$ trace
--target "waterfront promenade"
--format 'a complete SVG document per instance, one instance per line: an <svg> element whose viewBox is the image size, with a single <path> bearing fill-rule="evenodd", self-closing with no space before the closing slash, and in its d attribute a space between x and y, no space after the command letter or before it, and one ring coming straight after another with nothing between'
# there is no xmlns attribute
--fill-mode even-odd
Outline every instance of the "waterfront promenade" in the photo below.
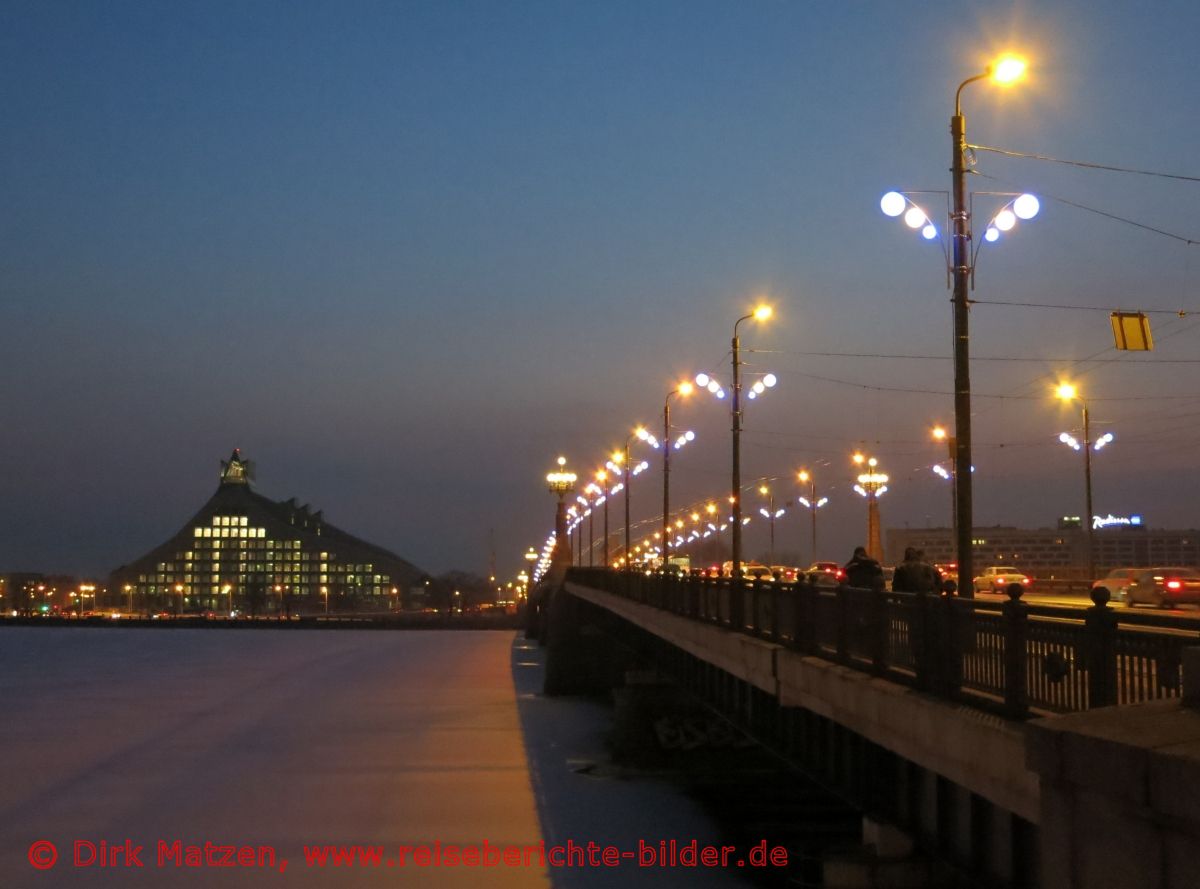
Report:
<svg viewBox="0 0 1200 889"><path fill-rule="evenodd" d="M531 845L575 840L625 843L668 835L717 842L712 825L669 788L651 782L598 779L579 764L601 758L605 708L593 702L540 698L540 651L510 631L279 632L14 627L0 631L0 856L0 885L7 887L137 886L546 886L665 885L672 874L627 868L427 867L396 862L401 845ZM158 867L156 843L274 849L274 867ZM304 846L378 844L387 856L378 866L322 867L306 864ZM142 867L74 867L72 842L144 845ZM30 846L39 840L52 842L59 853L55 867L39 871L29 863ZM717 871L689 875L690 885L735 885L730 874Z"/></svg>

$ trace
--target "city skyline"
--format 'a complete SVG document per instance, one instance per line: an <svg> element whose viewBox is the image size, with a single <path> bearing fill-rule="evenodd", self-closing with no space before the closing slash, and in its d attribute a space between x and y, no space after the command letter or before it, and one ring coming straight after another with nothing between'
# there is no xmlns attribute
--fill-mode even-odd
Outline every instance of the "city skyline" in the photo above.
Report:
<svg viewBox="0 0 1200 889"><path fill-rule="evenodd" d="M779 387L746 409L742 483L771 479L782 500L805 493L794 474L807 467L831 503L821 511L823 557L844 558L866 535L866 506L853 491L853 450L869 450L893 481L881 504L884 528L948 524L949 490L929 467L945 459L929 428L952 423L950 311L942 252L878 210L885 191L948 190L953 88L1005 48L1028 55L1029 82L1003 91L981 84L963 95L969 140L982 146L1153 172L1197 175L1189 149L1200 135L1188 44L1200 18L1191 4L1164 3L1154 15L1113 2L830 7L665 4L585 8L423 4L342 11L330 5L125 7L46 6L10 11L4 35L10 114L4 230L7 426L1 519L0 568L102 575L161 540L210 488L216 457L237 446L260 462L265 493L302 492L332 518L436 573L455 566L486 573L493 536L501 577L521 569L521 553L552 530L553 504L541 481L560 453L584 477L640 423L655 430L667 391L701 370L727 381L731 324L763 297L776 309L770 323L741 330L749 373L775 372ZM1036 193L1043 212L980 253L972 314L977 526L1042 527L1083 509L1083 467L1058 434L1079 431L1078 411L1052 396L1059 378L1074 379L1091 405L1093 430L1116 438L1094 461L1096 513L1140 513L1152 527L1194 528L1197 365L1195 184L979 152L970 189ZM672 404L673 421L697 437L671 464L672 502L681 507L728 493L729 413L701 392ZM1153 353L1116 354L1105 311L1156 310ZM641 449L651 468L633 482L634 521L653 529L662 516L658 453ZM789 547L806 551L808 515L788 514L778 526ZM976 237L994 206L982 194L974 202ZM747 551L765 550L765 531L750 525ZM943 196L929 195L931 216L944 229Z"/></svg>

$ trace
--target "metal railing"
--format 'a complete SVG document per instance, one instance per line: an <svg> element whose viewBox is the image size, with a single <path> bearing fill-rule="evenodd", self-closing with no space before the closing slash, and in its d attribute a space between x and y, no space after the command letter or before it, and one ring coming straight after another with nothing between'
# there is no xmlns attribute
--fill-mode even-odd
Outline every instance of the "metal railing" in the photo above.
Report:
<svg viewBox="0 0 1200 889"><path fill-rule="evenodd" d="M1180 696L1182 648L1200 643L1200 619L1116 611L1108 606L1108 591L1097 591L1089 608L1031 605L1021 602L1022 589L1014 584L1003 602L817 585L807 578L794 583L624 573L601 568L571 568L567 580L682 616L759 638L952 699L1019 718Z"/></svg>

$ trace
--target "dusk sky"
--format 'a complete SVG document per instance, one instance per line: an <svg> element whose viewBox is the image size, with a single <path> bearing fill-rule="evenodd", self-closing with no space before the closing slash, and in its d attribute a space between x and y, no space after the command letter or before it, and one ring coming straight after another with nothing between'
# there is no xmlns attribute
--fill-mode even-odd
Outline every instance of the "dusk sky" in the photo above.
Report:
<svg viewBox="0 0 1200 889"><path fill-rule="evenodd" d="M1006 48L1027 56L1030 77L1009 89L974 83L962 95L969 141L1029 154L1200 177L1196 2L1056 2L199 3L175 2L12 2L0 10L2 355L4 473L0 475L0 569L105 574L174 534L217 486L219 462L236 446L258 465L257 491L323 508L327 519L430 570L486 570L492 528L500 572L510 577L552 528L553 504L542 480L560 452L578 473L591 473L638 422L660 427L663 398L679 378L707 369L728 382L731 324L765 296L777 313L768 326L742 325L749 373L776 372L780 385L746 410L743 480L775 479L778 500L795 496L795 470L808 467L831 502L822 512L823 557L844 560L866 534L865 504L851 489L853 449L871 452L895 481L881 502L884 527L947 525L950 491L929 468L943 456L928 427L952 421L951 312L942 251L878 209L884 191L948 190L954 88ZM1200 314L1152 314L1153 353L1116 353L1106 312L1119 308L1200 312L1200 183L979 153L971 190L1037 193L1043 212L980 251L972 316L977 523L1044 527L1083 510L1082 457L1056 441L1080 419L1050 396L1056 378L1072 377L1090 400L1094 429L1117 437L1094 461L1096 512L1140 513L1155 527L1199 527ZM729 493L728 406L704 395L674 407L674 419L698 436L672 463L673 500L680 506ZM662 499L657 454L653 472L634 479L633 517L651 528ZM808 520L791 513L779 524L780 547L806 551ZM975 235L1006 199L975 196ZM1094 307L1095 311L990 306L987 300ZM944 229L946 196L919 196ZM766 547L759 522L746 531L749 555Z"/></svg>

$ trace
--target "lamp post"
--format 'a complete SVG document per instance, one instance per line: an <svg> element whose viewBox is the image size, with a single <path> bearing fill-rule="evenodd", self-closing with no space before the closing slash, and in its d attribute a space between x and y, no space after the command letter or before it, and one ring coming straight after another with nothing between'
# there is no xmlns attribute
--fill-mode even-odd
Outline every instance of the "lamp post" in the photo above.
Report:
<svg viewBox="0 0 1200 889"><path fill-rule="evenodd" d="M766 484L759 486L759 493L768 498L768 509L760 509L760 513L769 521L769 552L768 563L771 565L775 564L775 521L785 513L784 509L776 509L773 494Z"/></svg>
<svg viewBox="0 0 1200 889"><path fill-rule="evenodd" d="M950 465L949 478L951 485L951 508L950 513L952 536L952 540L957 542L957 493L958 483L957 442L955 437L949 435L944 427L937 425L931 431L932 438L936 441L944 441L947 445L947 454Z"/></svg>
<svg viewBox="0 0 1200 889"><path fill-rule="evenodd" d="M973 529L973 488L970 468L973 464L972 457L969 358L969 321L968 280L970 273L971 240L970 221L966 203L966 149L965 120L961 108L961 92L970 83L990 77L998 83L1010 83L1022 77L1026 63L1013 57L1005 57L990 65L986 71L968 78L959 85L955 94L954 114L950 123L952 139L952 255L955 416L955 466L969 468L965 474L955 473L955 510L957 558L960 578L974 578L972 545ZM968 584L969 597L973 597L973 584Z"/></svg>
<svg viewBox="0 0 1200 889"><path fill-rule="evenodd" d="M1086 547L1086 563L1089 581L1095 579L1094 541L1095 521L1093 511L1091 453L1093 449L1098 451L1115 439L1112 433L1107 433L1093 441L1090 432L1090 416L1087 402L1078 392L1077 387L1069 383L1062 383L1055 389L1057 397L1066 402L1078 400L1082 408L1083 438L1082 445L1066 432L1060 434L1059 440L1075 450L1082 450L1084 454L1085 494L1085 512L1084 519Z"/></svg>
<svg viewBox="0 0 1200 889"><path fill-rule="evenodd" d="M607 468L614 472L620 471L623 475L624 505L624 545L623 564L626 569L630 568L631 544L630 496L631 490L631 478L648 468L648 463L642 461L636 467L631 464L630 449L634 439L648 440L652 438L644 427L639 426L627 437L623 450L614 451Z"/></svg>
<svg viewBox="0 0 1200 889"><path fill-rule="evenodd" d="M742 514L740 496L741 483L740 474L740 436L742 425L742 418L740 406L741 383L740 376L740 343L738 328L742 322L752 319L764 321L772 316L771 306L760 305L752 312L739 318L735 321L731 343L732 385L731 411L732 429L732 468L731 491L733 514L733 524L731 540L731 575L735 580L741 577L742 541L741 535L742 523Z"/></svg>
<svg viewBox="0 0 1200 889"><path fill-rule="evenodd" d="M873 457L866 458L862 453L854 453L853 462L861 468L865 463L867 471L859 474L854 490L868 500L868 540L867 547L868 553L873 559L882 560L882 550L878 498L887 491L888 476L878 470L878 461Z"/></svg>
<svg viewBox="0 0 1200 889"><path fill-rule="evenodd" d="M800 483L809 485L809 494L808 498L801 496L797 501L810 510L811 518L811 538L812 562L815 566L817 553L817 510L828 502L828 497L817 498L815 486L815 477L805 469L801 469L797 474L797 478Z"/></svg>
<svg viewBox="0 0 1200 889"><path fill-rule="evenodd" d="M669 563L669 491L670 453L672 449L670 417L670 401L673 396L685 397L691 394L693 390L692 382L683 381L668 392L664 400L663 417L663 436L661 444L663 452L663 505L662 516L663 538L662 565L664 571ZM676 442L675 447L682 446Z"/></svg>
<svg viewBox="0 0 1200 889"><path fill-rule="evenodd" d="M571 559L570 544L567 534L567 517L565 497L574 487L577 476L573 473L566 470L566 458L561 456L557 458L558 469L546 475L546 480L550 492L557 495L555 522L555 542L551 557L551 562L562 562L569 565Z"/></svg>
<svg viewBox="0 0 1200 889"><path fill-rule="evenodd" d="M594 534L595 512L596 508L599 504L596 498L604 494L601 488L593 482L588 484L584 492L589 495L587 514L589 521L588 567L594 567Z"/></svg>
<svg viewBox="0 0 1200 889"><path fill-rule="evenodd" d="M609 516L608 503L611 493L608 478L608 473L606 469L596 470L595 478L601 483L603 494L603 531L604 539L602 549L602 563L604 568L609 568Z"/></svg>
<svg viewBox="0 0 1200 889"><path fill-rule="evenodd" d="M527 562L525 594L528 599L529 588L535 574L535 566L539 559L538 553L533 547L529 547L523 557Z"/></svg>

